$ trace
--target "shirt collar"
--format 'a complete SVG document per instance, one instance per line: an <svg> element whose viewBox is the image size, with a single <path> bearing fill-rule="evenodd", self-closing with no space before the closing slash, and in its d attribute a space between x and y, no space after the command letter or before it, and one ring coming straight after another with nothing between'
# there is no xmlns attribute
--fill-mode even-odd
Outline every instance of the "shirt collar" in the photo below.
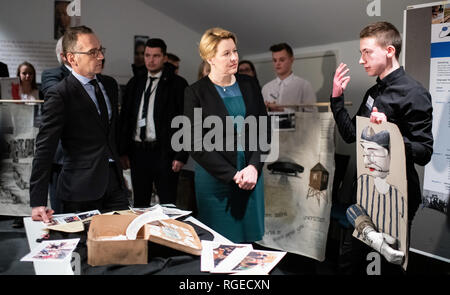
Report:
<svg viewBox="0 0 450 295"><path fill-rule="evenodd" d="M148 79L149 77L156 78L161 78L162 74L162 69L161 71L154 75L150 75L152 74L149 72L148 73Z"/></svg>
<svg viewBox="0 0 450 295"><path fill-rule="evenodd" d="M289 76L282 80L277 76L276 81L277 79L277 84L279 85L283 84L281 83L287 84L293 79L294 75L294 74L292 71L291 74Z"/></svg>
<svg viewBox="0 0 450 295"><path fill-rule="evenodd" d="M93 79L88 78L77 73L75 72L77 71L72 70L72 74L76 77L78 81L79 80L82 85L86 85L89 84L90 81L93 80ZM96 74L94 78L95 79L98 80Z"/></svg>
<svg viewBox="0 0 450 295"><path fill-rule="evenodd" d="M400 66L400 67L392 72L382 79L381 80L378 76L377 79L377 83L379 86L380 87L385 87L392 84L396 79L404 75L405 73L403 66Z"/></svg>

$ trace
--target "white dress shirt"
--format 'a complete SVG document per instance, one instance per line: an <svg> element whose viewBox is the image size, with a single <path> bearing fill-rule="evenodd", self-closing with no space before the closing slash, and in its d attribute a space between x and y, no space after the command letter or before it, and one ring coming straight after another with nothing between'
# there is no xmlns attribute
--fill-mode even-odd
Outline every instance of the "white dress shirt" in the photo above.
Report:
<svg viewBox="0 0 450 295"><path fill-rule="evenodd" d="M141 99L138 115L134 140L138 142L141 142L140 136L140 132L141 128L139 122L142 117L142 112L144 101L145 92L148 87L150 83L149 77L158 78L153 81L152 85L151 94L149 100L147 116L146 125L146 141L156 141L156 135L154 119L154 106L156 91L160 79L162 75L162 71L161 71L153 76L149 72L145 88L142 94Z"/></svg>
<svg viewBox="0 0 450 295"><path fill-rule="evenodd" d="M265 102L275 103L279 105L288 105L311 104L316 104L316 95L311 85L308 81L297 76L292 73L288 77L282 80L278 77L264 85L262 89L262 94ZM300 107L299 111L311 112L316 111L316 107ZM296 111L296 108L285 108L285 111Z"/></svg>

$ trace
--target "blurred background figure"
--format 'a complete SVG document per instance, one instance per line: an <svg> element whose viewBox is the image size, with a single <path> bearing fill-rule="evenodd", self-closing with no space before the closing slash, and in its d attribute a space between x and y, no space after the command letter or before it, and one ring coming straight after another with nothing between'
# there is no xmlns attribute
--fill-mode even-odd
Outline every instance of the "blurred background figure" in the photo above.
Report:
<svg viewBox="0 0 450 295"><path fill-rule="evenodd" d="M171 63L175 68L174 72L178 75L180 65L180 61L181 61L179 57L174 54L170 53L167 53L167 62Z"/></svg>
<svg viewBox="0 0 450 295"><path fill-rule="evenodd" d="M256 71L254 66L253 63L247 60L243 60L239 62L238 69L238 73L241 74L250 75L248 76L256 77Z"/></svg>
<svg viewBox="0 0 450 295"><path fill-rule="evenodd" d="M254 65L251 61L245 60L243 60L239 62L238 69L238 73L248 75L253 77L258 81L258 85L260 85L258 80L256 70Z"/></svg>
<svg viewBox="0 0 450 295"><path fill-rule="evenodd" d="M210 73L211 69L210 65L206 61L202 61L199 66L197 75L197 79L199 80L204 77L208 75Z"/></svg>
<svg viewBox="0 0 450 295"><path fill-rule="evenodd" d="M58 41L56 45L55 50L56 57L60 66L51 69L47 69L42 72L41 79L41 85L40 89L43 94L45 99L46 92L53 86L61 81L70 74L71 70L72 70L65 57L62 51L62 36Z"/></svg>
<svg viewBox="0 0 450 295"><path fill-rule="evenodd" d="M67 13L67 8L70 3L70 1L55 1L54 30L54 39L57 39L63 36L68 27L70 27L71 23L71 18Z"/></svg>
<svg viewBox="0 0 450 295"><path fill-rule="evenodd" d="M9 77L9 73L7 65L4 63L0 62L0 77Z"/></svg>
<svg viewBox="0 0 450 295"><path fill-rule="evenodd" d="M145 43L141 41L137 41L135 45L134 59L134 63L132 65L133 76L137 76L137 75L145 73L147 70L145 66L144 54L145 48Z"/></svg>

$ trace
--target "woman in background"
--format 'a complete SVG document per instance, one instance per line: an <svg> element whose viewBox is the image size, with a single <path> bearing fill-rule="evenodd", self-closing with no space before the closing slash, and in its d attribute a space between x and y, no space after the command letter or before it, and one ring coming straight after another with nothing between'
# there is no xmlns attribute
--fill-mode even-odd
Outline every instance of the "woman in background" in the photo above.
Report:
<svg viewBox="0 0 450 295"><path fill-rule="evenodd" d="M211 69L210 64L203 60L200 64L198 70L197 76L197 80L199 80L206 76L210 73Z"/></svg>
<svg viewBox="0 0 450 295"><path fill-rule="evenodd" d="M239 74L243 74L248 75L255 78L257 80L258 84L259 85L260 85L258 80L256 70L254 65L251 61L247 60L243 60L239 62L238 71Z"/></svg>
<svg viewBox="0 0 450 295"><path fill-rule="evenodd" d="M19 77L20 83L20 88L19 93L22 100L38 100L43 97L37 86L36 81L36 72L34 66L30 63L25 61L17 67L17 77Z"/></svg>

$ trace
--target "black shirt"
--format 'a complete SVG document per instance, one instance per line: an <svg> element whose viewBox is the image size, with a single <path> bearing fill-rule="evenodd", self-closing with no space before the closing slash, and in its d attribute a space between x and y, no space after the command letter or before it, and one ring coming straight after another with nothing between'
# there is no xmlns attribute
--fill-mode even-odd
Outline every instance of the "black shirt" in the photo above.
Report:
<svg viewBox="0 0 450 295"><path fill-rule="evenodd" d="M372 87L367 91L356 115L351 119L347 111L344 106L344 95L339 97L331 98L331 108L339 131L343 139L348 143L356 142L356 116L370 117L371 112L373 107L377 107L379 112L383 113L387 116L387 121L397 125L403 137L405 144L406 161L408 188L408 194L409 208L416 208L420 202L421 198L421 193L419 179L414 164L425 165L430 161L433 150L432 119L432 110L431 95L421 84L405 73L403 66L381 79L377 77L377 84ZM369 96L374 100L372 107L369 108L368 100Z"/></svg>

